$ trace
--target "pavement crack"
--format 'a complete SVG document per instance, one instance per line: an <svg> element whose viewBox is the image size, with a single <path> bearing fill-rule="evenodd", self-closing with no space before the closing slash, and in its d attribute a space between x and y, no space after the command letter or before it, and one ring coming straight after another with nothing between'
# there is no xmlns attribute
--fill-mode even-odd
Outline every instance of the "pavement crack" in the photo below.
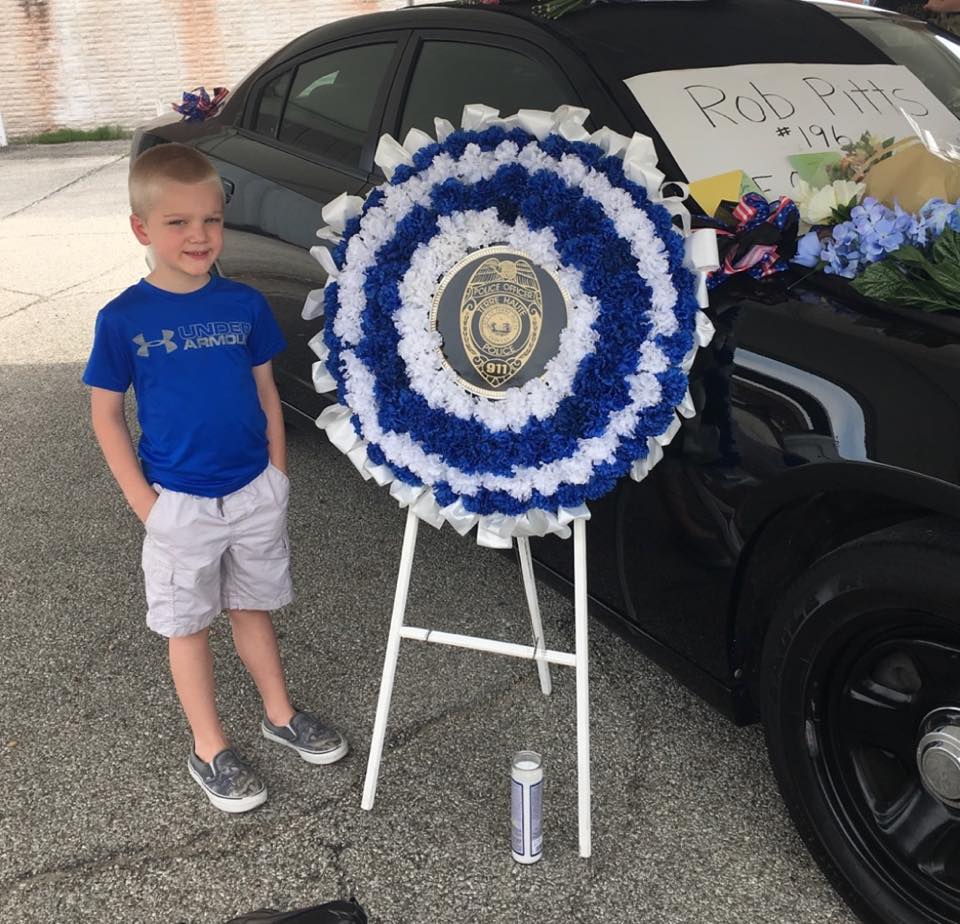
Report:
<svg viewBox="0 0 960 924"><path fill-rule="evenodd" d="M511 694L518 683L524 682L520 677L510 682L502 684L495 688L492 692L452 708L438 715L434 715L414 724L390 733L384 745L384 751L395 751L404 747L426 730L457 716L470 714L501 702Z"/></svg>
<svg viewBox="0 0 960 924"><path fill-rule="evenodd" d="M211 850L211 843L216 839L214 830L204 829L189 839L158 849L150 846L118 850L95 857L70 861L35 870L24 871L13 876L0 878L0 894L18 886L45 886L54 884L73 875L89 876L115 869L135 869L150 864L196 859L208 862L235 856L236 842L220 850ZM348 891L348 875L342 864L341 855L352 844L320 840L319 846L331 853L330 865L336 874L338 886ZM286 816L257 829L252 828L239 834L237 841L256 840L288 826L290 818ZM323 800L317 808L322 808L334 804L336 800ZM318 809L298 815L303 819L312 817Z"/></svg>
<svg viewBox="0 0 960 924"><path fill-rule="evenodd" d="M4 315L0 315L0 321L7 319L25 311L37 305L49 300L49 298L41 296L33 301Z"/></svg>
<svg viewBox="0 0 960 924"><path fill-rule="evenodd" d="M49 199L58 193L95 174L115 164L129 156L126 152L105 163L91 169L37 199L30 203L0 217L0 221L17 215Z"/></svg>
<svg viewBox="0 0 960 924"><path fill-rule="evenodd" d="M0 316L0 321L7 319L38 305L48 302L63 296L72 290L87 284L117 269L125 264L125 260L110 266L106 269L98 272L94 275L79 281L47 295L38 296L35 300L8 313ZM26 295L35 293L22 293Z"/></svg>
<svg viewBox="0 0 960 924"><path fill-rule="evenodd" d="M320 844L323 849L328 850L331 856L329 865L333 870L336 880L337 895L344 901L348 900L350 896L354 894L356 889L350 885L348 873L342 861L342 854L351 845L344 843L330 843L321 839Z"/></svg>
<svg viewBox="0 0 960 924"><path fill-rule="evenodd" d="M147 861L153 860L174 859L186 856L205 855L209 854L209 839L212 832L204 831L185 842L158 850L148 847L132 850L123 850L110 853L91 859L81 859L38 870L25 871L14 876L0 880L0 885L8 887L22 884L41 885L52 883L76 873L93 874L113 868L134 868Z"/></svg>

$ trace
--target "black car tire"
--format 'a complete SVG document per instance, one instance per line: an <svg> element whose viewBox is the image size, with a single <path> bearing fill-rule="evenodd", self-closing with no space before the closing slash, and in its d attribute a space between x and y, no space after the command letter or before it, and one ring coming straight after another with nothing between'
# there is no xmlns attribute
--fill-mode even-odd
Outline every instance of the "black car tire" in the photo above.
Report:
<svg viewBox="0 0 960 924"><path fill-rule="evenodd" d="M960 920L960 525L948 520L928 519L892 527L851 542L820 558L786 590L772 617L764 645L760 678L767 746L775 777L798 830L831 882L864 921L881 924L954 924Z"/></svg>

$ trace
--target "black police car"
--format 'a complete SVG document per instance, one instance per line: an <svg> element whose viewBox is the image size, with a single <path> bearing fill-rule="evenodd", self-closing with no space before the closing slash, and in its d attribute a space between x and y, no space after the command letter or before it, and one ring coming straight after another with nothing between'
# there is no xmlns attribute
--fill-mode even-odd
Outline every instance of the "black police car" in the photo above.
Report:
<svg viewBox="0 0 960 924"><path fill-rule="evenodd" d="M838 890L865 921L905 924L960 922L960 313L931 314L863 299L837 277L789 272L768 283L716 291L709 311L718 333L694 366L691 387L697 410L646 482L626 482L592 509L590 586L592 611L738 723L764 722L771 763L799 831ZM287 411L312 420L324 406L309 378L314 355L306 345L318 325L299 319L306 292L324 285L323 273L307 251L315 243L321 205L343 191L360 195L382 179L372 159L381 132L402 139L411 126L431 130L436 115L457 123L464 103L483 102L505 113L570 103L590 108L589 126L653 135L667 177L684 176L663 138L669 126L653 123L623 81L637 75L687 68L785 64L906 65L952 113L960 116L960 41L922 22L851 4L794 0L705 0L601 5L548 22L522 3L429 5L348 19L305 34L267 60L236 87L217 117L196 124L161 119L138 130L132 153L172 139L196 145L215 161L228 194L222 274L254 284L267 295L291 346L275 363ZM570 582L572 574L570 543L534 541L540 573Z"/></svg>

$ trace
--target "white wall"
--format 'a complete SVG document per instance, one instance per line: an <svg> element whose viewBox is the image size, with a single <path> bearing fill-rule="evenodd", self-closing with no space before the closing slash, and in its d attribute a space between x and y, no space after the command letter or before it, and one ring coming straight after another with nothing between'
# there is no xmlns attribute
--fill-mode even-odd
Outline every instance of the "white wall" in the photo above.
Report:
<svg viewBox="0 0 960 924"><path fill-rule="evenodd" d="M403 0L134 0L0 0L0 109L8 135L16 137L64 127L85 129L113 123L130 128L181 100L182 92L200 86L233 86L254 66L289 40L310 29L344 17L406 6Z"/></svg>

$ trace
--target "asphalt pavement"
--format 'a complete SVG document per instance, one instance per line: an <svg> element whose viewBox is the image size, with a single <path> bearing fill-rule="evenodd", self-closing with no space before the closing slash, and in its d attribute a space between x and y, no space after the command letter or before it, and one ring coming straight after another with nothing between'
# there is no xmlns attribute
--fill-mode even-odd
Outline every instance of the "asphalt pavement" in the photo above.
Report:
<svg viewBox="0 0 960 924"><path fill-rule="evenodd" d="M292 565L298 597L277 619L290 685L298 702L338 722L351 739L352 753L332 767L313 767L258 736L258 696L233 652L223 619L213 634L221 711L234 742L264 775L271 795L265 806L245 816L225 816L209 805L185 771L189 740L167 671L164 642L146 629L139 562L141 527L122 501L91 434L81 373L98 308L144 272L142 253L128 230L125 204L126 142L0 149L0 922L184 922L214 924L262 906L289 909L354 894L376 924L478 924L642 922L646 924L842 924L853 920L797 840L769 772L759 728L737 729L599 623L590 624L594 857L583 861L577 852L574 672L555 666L553 696L542 697L532 663L405 641L401 653L376 803L371 813L359 808L405 516L385 491L366 483L321 434L303 428L290 431ZM414 570L410 623L526 642L528 625L517 571L512 561L452 532L422 526ZM512 861L509 840L509 763L521 747L539 750L545 762L544 858L530 867ZM540 587L549 647L573 649L572 604L564 596Z"/></svg>

